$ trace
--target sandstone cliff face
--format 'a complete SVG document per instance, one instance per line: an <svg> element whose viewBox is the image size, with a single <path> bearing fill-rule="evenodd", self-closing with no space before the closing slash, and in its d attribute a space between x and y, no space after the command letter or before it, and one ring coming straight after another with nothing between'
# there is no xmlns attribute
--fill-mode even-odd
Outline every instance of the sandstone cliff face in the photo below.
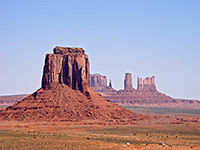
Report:
<svg viewBox="0 0 200 150"><path fill-rule="evenodd" d="M132 85L132 77L131 73L127 73L125 74L124 85L124 89L129 90L131 90L133 88Z"/></svg>
<svg viewBox="0 0 200 150"><path fill-rule="evenodd" d="M94 74L90 76L90 87L106 87L107 85L107 78L108 77L104 76L98 74Z"/></svg>
<svg viewBox="0 0 200 150"><path fill-rule="evenodd" d="M46 56L45 63L42 80L42 88L46 89L50 89L54 86L58 84L65 84L75 90L79 90L84 93L87 89L88 86L89 88L90 79L89 62L88 57L85 53L85 51L81 48L71 48L55 47L53 51L54 51L54 54L47 54Z"/></svg>

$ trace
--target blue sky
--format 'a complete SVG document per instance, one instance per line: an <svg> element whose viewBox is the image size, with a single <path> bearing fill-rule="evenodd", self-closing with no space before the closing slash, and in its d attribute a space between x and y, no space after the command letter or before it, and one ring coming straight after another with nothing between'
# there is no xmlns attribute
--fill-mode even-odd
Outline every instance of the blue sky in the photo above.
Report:
<svg viewBox="0 0 200 150"><path fill-rule="evenodd" d="M4 95L26 93L32 93L40 87L45 54L52 53L52 49L56 46L64 46L83 47L90 58L91 73L99 73L112 79L114 88L119 89L123 89L124 72L131 72L133 77L133 84L136 88L136 78L155 75L157 87L160 91L168 95L178 98L183 98L200 99L200 32L200 0L98 0L35 0L31 1L23 0L0 0L0 44L1 48L0 61L0 68L1 72L0 79L0 95Z"/></svg>

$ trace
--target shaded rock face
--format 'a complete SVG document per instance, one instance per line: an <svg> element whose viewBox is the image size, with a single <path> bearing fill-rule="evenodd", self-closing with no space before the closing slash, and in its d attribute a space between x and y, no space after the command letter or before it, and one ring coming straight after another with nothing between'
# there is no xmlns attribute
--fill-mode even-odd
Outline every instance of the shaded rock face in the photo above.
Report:
<svg viewBox="0 0 200 150"><path fill-rule="evenodd" d="M91 79L90 83L90 87L106 87L107 85L107 78L108 77L104 76L98 74L94 74L90 76L90 81Z"/></svg>
<svg viewBox="0 0 200 150"><path fill-rule="evenodd" d="M109 87L112 88L112 82L110 78L109 83Z"/></svg>
<svg viewBox="0 0 200 150"><path fill-rule="evenodd" d="M128 90L133 88L132 85L132 77L131 73L127 73L125 74L124 85L124 89Z"/></svg>
<svg viewBox="0 0 200 150"><path fill-rule="evenodd" d="M90 79L89 62L88 57L85 53L85 51L81 48L71 48L55 47L53 51L54 51L54 54L48 54L46 55L45 64L43 72L42 83L42 88L46 89L50 89L57 84L65 84L75 90L80 90L83 94L87 89L88 86L89 88Z"/></svg>

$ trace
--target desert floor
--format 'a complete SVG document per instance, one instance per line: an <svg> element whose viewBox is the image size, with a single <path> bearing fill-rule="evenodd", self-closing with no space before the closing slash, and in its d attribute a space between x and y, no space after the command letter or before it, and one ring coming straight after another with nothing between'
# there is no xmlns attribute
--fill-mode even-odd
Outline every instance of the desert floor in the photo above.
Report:
<svg viewBox="0 0 200 150"><path fill-rule="evenodd" d="M163 149L170 150L190 150L188 149L200 150L200 128L199 115L192 116L188 116L166 115L154 115L154 120L145 120L137 122L133 125L114 125L110 124L104 125L92 124L94 125L89 125L85 123L53 122L22 122L4 121L0 121L0 149L2 150L6 149L10 150L31 149L46 149L50 150L53 149L86 150L97 150L101 149L106 150L131 150L137 149L146 150L144 149L155 150ZM163 142L166 145L162 145Z"/></svg>

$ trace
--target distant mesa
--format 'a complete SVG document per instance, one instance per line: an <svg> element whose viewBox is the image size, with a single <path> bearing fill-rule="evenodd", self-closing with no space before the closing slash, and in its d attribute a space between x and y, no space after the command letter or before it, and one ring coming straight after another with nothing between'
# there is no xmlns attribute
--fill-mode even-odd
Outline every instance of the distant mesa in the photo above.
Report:
<svg viewBox="0 0 200 150"><path fill-rule="evenodd" d="M95 75L90 75L90 87L106 87L107 85L107 80L106 76L103 76L99 74L93 74Z"/></svg>
<svg viewBox="0 0 200 150"><path fill-rule="evenodd" d="M91 86L92 89L98 93L99 93L105 98L117 104L124 106L131 106L152 107L159 107L178 108L200 109L200 101L196 100L176 99L166 95L158 91L156 87L155 76L150 77L146 77L143 81L143 79L139 77L137 79L137 89L133 88L132 85L132 74L130 73L125 73L124 85L124 89L118 91L111 87L101 83L101 81L100 80L98 84L104 86L99 86L95 85ZM107 84L107 80L106 76L100 76L102 75L98 74L98 78L102 78L103 77L103 82ZM96 74L92 74L94 75L91 75L91 81L93 79L92 78L96 78Z"/></svg>
<svg viewBox="0 0 200 150"><path fill-rule="evenodd" d="M112 82L110 78L109 86L107 86L107 77L99 74L91 74L90 77L90 87L96 92L102 95L102 96L107 95L106 92L110 93L111 92L116 92L116 90L112 88Z"/></svg>
<svg viewBox="0 0 200 150"><path fill-rule="evenodd" d="M13 105L13 104L18 102L22 100L23 99L29 95L27 94L23 94L19 95L14 95L0 96L0 105L2 106L3 105L4 106Z"/></svg>
<svg viewBox="0 0 200 150"><path fill-rule="evenodd" d="M0 119L12 121L12 120L23 121L57 121L80 122L90 122L95 123L95 121L103 123L105 122L110 123L129 123L146 118L144 115L138 115L119 106L109 101L93 91L89 86L97 87L105 87L108 81L103 77L99 75L91 76L91 84L90 81L90 74L89 61L88 57L85 52L82 48L60 47L56 47L53 49L54 53L52 54L47 54L46 56L42 79L42 87L32 94L15 104L6 108L6 110L0 110ZM110 87L107 89L112 89L111 82L110 83Z"/></svg>

